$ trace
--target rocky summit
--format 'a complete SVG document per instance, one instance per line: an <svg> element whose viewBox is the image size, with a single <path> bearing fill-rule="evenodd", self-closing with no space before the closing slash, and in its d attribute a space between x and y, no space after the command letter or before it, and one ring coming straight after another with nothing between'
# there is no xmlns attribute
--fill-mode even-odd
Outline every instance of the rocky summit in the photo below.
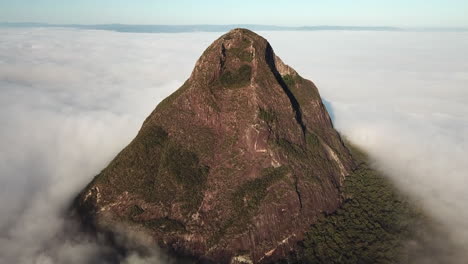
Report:
<svg viewBox="0 0 468 264"><path fill-rule="evenodd" d="M304 236L310 225L316 223L321 215L333 213L344 201L343 188L344 180L355 167L355 162L335 129L313 82L303 78L292 68L275 55L271 46L264 38L246 29L234 29L213 42L199 58L189 79L175 92L160 103L144 122L138 134L79 195L74 206L82 220L99 230L110 232L138 231L151 237L151 244L195 257L202 262L227 263L267 263L286 256Z"/></svg>

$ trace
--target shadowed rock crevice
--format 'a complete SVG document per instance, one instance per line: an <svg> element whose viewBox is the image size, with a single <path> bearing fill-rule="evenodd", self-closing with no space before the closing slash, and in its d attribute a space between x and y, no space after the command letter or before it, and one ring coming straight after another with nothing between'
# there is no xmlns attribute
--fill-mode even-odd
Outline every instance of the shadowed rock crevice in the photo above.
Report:
<svg viewBox="0 0 468 264"><path fill-rule="evenodd" d="M295 113L295 118L302 130L305 139L306 127L302 119L302 114L300 105L298 101L283 79L281 75L278 71L275 64L275 55L272 48L270 44L267 44L265 55L266 61L271 71L274 75L276 80L288 97L291 103L291 105Z"/></svg>
<svg viewBox="0 0 468 264"><path fill-rule="evenodd" d="M353 169L353 160L330 123L315 86L301 77L293 70L296 82L289 87L280 73L284 67L267 41L253 32L243 29L234 29L213 42L200 57L188 81L180 88L161 102L145 121L137 136L79 195L75 207L82 218L97 230L114 233L126 230L143 232L155 244L178 253L193 256L200 260L216 263L235 263L240 260L250 263L269 263L285 256L296 247L310 226L316 222L322 212L334 212L342 202L338 179ZM327 157L327 146L333 147L334 158Z"/></svg>
<svg viewBox="0 0 468 264"><path fill-rule="evenodd" d="M297 177L294 184L295 185L295 189L298 199L301 211L302 211L303 206L302 202L301 195L298 185L298 182Z"/></svg>

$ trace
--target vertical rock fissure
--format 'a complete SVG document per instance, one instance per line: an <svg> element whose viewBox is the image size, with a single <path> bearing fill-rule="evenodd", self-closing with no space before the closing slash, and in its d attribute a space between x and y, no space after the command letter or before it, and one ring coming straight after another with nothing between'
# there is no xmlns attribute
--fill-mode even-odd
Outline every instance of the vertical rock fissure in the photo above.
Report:
<svg viewBox="0 0 468 264"><path fill-rule="evenodd" d="M323 212L334 212L347 196L341 190L335 191L334 186L340 187L343 166L348 171L352 166L353 157L335 142L340 140L336 131L321 119L328 116L325 108L308 105L321 101L314 85L300 76L276 56L266 40L249 31L238 29L216 41L208 47L197 62L189 79L175 92L161 102L145 121L138 135L80 194L74 207L82 222L91 226L98 233L109 231L118 238L130 231L140 232L153 241L151 247L160 245L164 250L182 256L187 255L211 263L224 263L231 260L248 263L269 263L288 256ZM327 143L335 152L333 157L323 145ZM142 250L146 250L146 241L142 241ZM140 239L136 238L136 246L140 246Z"/></svg>
<svg viewBox="0 0 468 264"><path fill-rule="evenodd" d="M222 71L224 68L224 66L226 58L226 49L223 43L221 46L221 54L220 63L221 67L220 67Z"/></svg>
<svg viewBox="0 0 468 264"><path fill-rule="evenodd" d="M302 119L302 114L298 100L297 100L292 92L286 84L277 69L275 63L274 57L274 53L272 47L268 44L266 48L265 58L268 65L275 77L277 82L278 82L288 97L295 113L295 118L302 130L304 138L305 140L306 128L306 127Z"/></svg>
<svg viewBox="0 0 468 264"><path fill-rule="evenodd" d="M294 185L295 187L295 191L298 197L300 208L301 212L303 207L302 201L301 194L299 190L298 184L298 180L297 177L295 177L295 181Z"/></svg>

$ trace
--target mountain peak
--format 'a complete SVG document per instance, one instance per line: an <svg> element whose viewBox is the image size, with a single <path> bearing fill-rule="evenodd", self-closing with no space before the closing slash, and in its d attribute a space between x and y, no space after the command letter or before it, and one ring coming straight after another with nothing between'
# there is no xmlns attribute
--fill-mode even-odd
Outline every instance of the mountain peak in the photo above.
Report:
<svg viewBox="0 0 468 264"><path fill-rule="evenodd" d="M222 36L209 46L197 62L194 70L191 79L195 78L205 84L212 84L213 81L218 79L227 86L232 85L238 86L247 84L251 77L252 71L261 54L258 51L264 50L268 44L267 41L255 33L246 29L237 28L230 31Z"/></svg>
<svg viewBox="0 0 468 264"><path fill-rule="evenodd" d="M252 31L242 28L236 28L223 35L211 44L205 51L196 64L190 80L195 80L206 85L212 85L216 81L220 81L223 86L244 86L249 84L252 77L256 77L256 73L264 73L262 68L268 68L272 71L283 76L298 77L297 72L287 65L283 63L281 59L275 55L271 46L267 40Z"/></svg>
<svg viewBox="0 0 468 264"><path fill-rule="evenodd" d="M341 205L343 180L355 166L353 160L333 126L315 85L282 62L265 39L253 32L245 29L234 29L213 42L198 60L190 77L182 87L161 102L145 121L137 136L83 191L77 199L76 209L99 229L116 232L114 225L124 226L131 230L143 230L160 245L208 260L224 263L246 260L258 263L285 256L303 236L304 232L323 212L331 213Z"/></svg>
<svg viewBox="0 0 468 264"><path fill-rule="evenodd" d="M244 36L255 36L256 38L260 38L264 39L261 36L250 30L245 28L234 28L222 36L225 37L229 36L233 37L237 35Z"/></svg>

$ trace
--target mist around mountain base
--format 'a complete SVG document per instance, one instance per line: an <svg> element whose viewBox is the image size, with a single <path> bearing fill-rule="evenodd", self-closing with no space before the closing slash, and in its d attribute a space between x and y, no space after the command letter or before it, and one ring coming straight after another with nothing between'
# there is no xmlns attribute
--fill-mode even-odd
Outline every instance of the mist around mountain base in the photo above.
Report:
<svg viewBox="0 0 468 264"><path fill-rule="evenodd" d="M158 102L180 86L189 74L201 51L217 37L219 33L161 34L138 34L64 29L1 29L0 51L1 121L3 125L0 134L0 193L2 213L0 217L0 262L13 263L94 263L109 250L92 240L67 238L62 241L63 215L72 197L133 138L144 118ZM466 203L468 199L465 189L467 165L464 159L468 152L467 99L468 64L466 59L468 36L464 33L360 32L263 32L265 36L285 62L293 66L303 76L314 81L333 110L335 125L339 131L370 154L372 165L384 172L388 179L416 201L443 227L449 230L449 236L461 248L467 248L468 234ZM171 262L158 252L148 256L131 254L119 260L123 263Z"/></svg>

